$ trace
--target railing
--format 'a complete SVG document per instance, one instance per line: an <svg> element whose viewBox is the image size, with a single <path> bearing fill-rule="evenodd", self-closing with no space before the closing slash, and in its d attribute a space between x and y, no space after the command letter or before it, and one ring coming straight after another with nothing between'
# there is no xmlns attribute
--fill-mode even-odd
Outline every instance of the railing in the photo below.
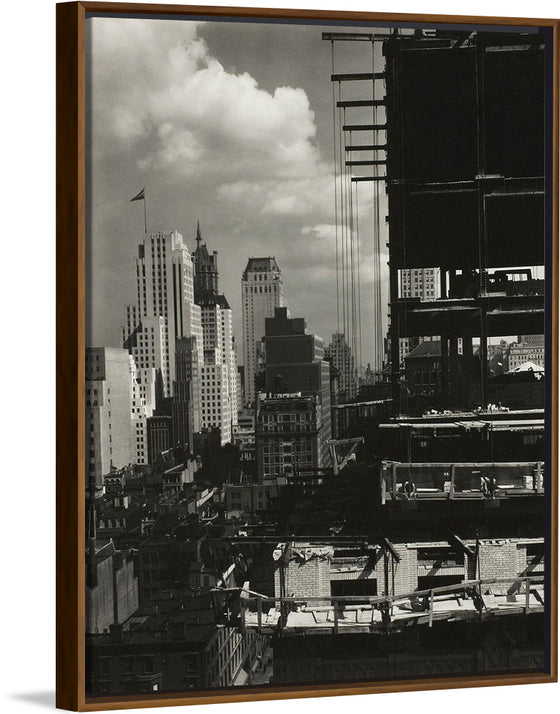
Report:
<svg viewBox="0 0 560 714"><path fill-rule="evenodd" d="M544 463L540 461L530 462L480 462L458 463L412 463L394 462L383 464L381 476L381 498L383 505L388 500L502 498L518 495L540 495L544 491L543 477Z"/></svg>
<svg viewBox="0 0 560 714"><path fill-rule="evenodd" d="M241 598L240 624L242 632L248 627L255 627L259 633L266 629L281 630L286 627L290 629L306 629L315 625L302 623L289 623L289 616L291 612L310 613L316 621L315 613L332 612L332 620L319 623L337 635L341 629L341 619L345 619L345 613L372 610L371 622L358 623L357 627L380 626L388 630L394 623L406 618L407 614L396 615L393 608L406 604L410 607L409 616L421 619L431 627L436 616L457 614L459 597L466 601L472 600L474 607L471 611L479 614L481 618L487 613L501 609L520 610L524 613L542 611L544 604L544 594L535 587L544 583L544 576L538 575L513 578L466 580L456 584L388 596L346 596L272 597L251 593ZM489 607L485 599L490 594L483 591L492 587L501 589L508 585L507 593L497 595L490 593L496 599L502 597L504 601ZM264 619L272 608L280 613L275 624L266 623ZM525 595L522 603L507 601L507 595ZM447 601L456 605L447 609L437 609L437 604ZM381 617L376 620L375 613L380 613Z"/></svg>

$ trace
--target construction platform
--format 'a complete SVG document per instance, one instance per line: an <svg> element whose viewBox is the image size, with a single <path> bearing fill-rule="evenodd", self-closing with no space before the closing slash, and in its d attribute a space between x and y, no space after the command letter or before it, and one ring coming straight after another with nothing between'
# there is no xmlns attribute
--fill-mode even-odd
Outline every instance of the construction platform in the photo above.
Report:
<svg viewBox="0 0 560 714"><path fill-rule="evenodd" d="M255 629L263 633L296 633L332 634L397 631L409 626L426 625L430 627L437 621L457 622L463 620L480 620L506 615L542 613L544 609L544 578L540 576L523 578L465 581L459 584L410 593L397 596L365 597L358 596L279 598L266 597L253 594L241 599L241 627Z"/></svg>

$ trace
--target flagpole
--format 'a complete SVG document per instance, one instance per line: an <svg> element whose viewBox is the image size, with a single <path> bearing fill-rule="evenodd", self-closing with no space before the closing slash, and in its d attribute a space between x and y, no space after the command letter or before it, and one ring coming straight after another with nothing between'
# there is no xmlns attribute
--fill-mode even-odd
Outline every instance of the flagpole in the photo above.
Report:
<svg viewBox="0 0 560 714"><path fill-rule="evenodd" d="M131 199L129 200L132 202L142 200L144 203L144 223L145 235L147 235L147 210L146 206L145 187L140 192Z"/></svg>

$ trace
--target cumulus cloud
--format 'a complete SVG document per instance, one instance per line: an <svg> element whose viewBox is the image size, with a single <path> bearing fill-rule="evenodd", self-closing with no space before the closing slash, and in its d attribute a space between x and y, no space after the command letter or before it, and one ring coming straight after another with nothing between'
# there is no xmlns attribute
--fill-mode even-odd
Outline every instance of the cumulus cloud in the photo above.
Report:
<svg viewBox="0 0 560 714"><path fill-rule="evenodd" d="M93 63L92 82L94 149L109 155L135 147L137 166L144 172L163 169L178 176L197 176L206 180L215 174L221 197L254 202L261 196L263 213L300 213L318 204L313 185L329 169L322 162L315 140L316 132L315 117L303 88L279 86L272 92L261 89L255 79L246 72L227 71L209 51L204 39L198 36L199 22L118 20L99 18L94 20L92 32ZM263 179L270 183L264 191L258 189Z"/></svg>
<svg viewBox="0 0 560 714"><path fill-rule="evenodd" d="M128 201L142 186L146 187L149 229L180 229L192 248L196 219L200 218L209 247L220 251L220 285L233 306L237 337L241 340L239 280L248 255L276 255L283 270L286 302L309 321L320 334L332 332L336 277L336 240L332 148L319 145L330 140L324 106L331 108L328 67L325 72L325 103L312 70L308 77L301 70L322 46L318 28L308 28L311 49L298 57L283 51L279 41L268 57L267 72L260 74L254 55L249 61L242 43L225 59L233 30L232 26L204 23L194 21L94 18L88 21L91 68L88 74L91 103L92 230L94 237L91 266L99 281L96 285L101 331L108 315L118 314L125 300L120 293L134 294L134 277L131 265L135 242L144 225L141 207ZM362 285L370 281L371 238L364 236ZM371 187L360 196L360 211L371 212ZM277 37L292 30L286 26L276 26ZM260 27L255 25L253 39L259 38Z"/></svg>
<svg viewBox="0 0 560 714"><path fill-rule="evenodd" d="M285 178L281 176L274 179L268 177L261 180L241 180L220 184L217 188L218 196L238 205L240 204L250 207L264 215L268 215L309 217L314 215L327 216L333 212L332 185L332 179L328 171L322 163L318 163L306 169L307 175L300 178Z"/></svg>

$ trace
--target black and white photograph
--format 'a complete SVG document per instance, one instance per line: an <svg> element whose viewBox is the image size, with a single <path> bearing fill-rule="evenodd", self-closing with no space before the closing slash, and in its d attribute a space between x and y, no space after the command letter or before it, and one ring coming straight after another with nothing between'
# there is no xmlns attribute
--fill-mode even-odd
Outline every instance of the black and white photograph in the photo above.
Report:
<svg viewBox="0 0 560 714"><path fill-rule="evenodd" d="M197 691L250 689L551 672L550 533L552 318L552 30L534 25L368 22L86 13L86 67L85 686L89 700Z"/></svg>

